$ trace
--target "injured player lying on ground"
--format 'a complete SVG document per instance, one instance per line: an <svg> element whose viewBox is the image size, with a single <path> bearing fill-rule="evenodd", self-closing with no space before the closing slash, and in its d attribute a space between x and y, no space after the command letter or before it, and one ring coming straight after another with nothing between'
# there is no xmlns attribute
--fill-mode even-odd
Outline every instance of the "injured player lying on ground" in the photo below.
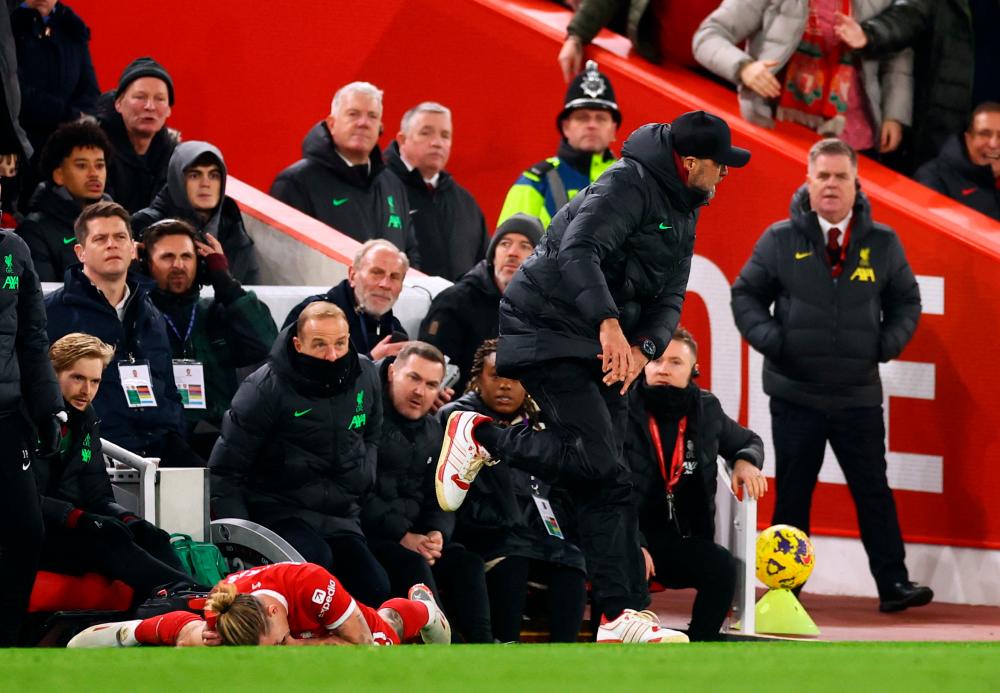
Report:
<svg viewBox="0 0 1000 693"><path fill-rule="evenodd" d="M73 648L122 647L142 645L177 646L251 645L396 645L420 638L428 644L448 644L451 640L450 626L429 589L421 583L410 587L408 599L394 598L383 603L377 610L355 601L334 576L320 566L309 563L279 563L238 572L227 576L208 595L181 601L187 610L176 610L176 601L161 614L142 619L95 625L76 635L67 646ZM159 600L168 605L171 600Z"/></svg>

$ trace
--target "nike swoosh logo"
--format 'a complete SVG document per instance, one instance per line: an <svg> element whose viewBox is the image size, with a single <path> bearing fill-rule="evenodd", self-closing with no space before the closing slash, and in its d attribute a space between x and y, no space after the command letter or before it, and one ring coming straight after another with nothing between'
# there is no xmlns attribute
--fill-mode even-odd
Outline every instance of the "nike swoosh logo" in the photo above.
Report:
<svg viewBox="0 0 1000 693"><path fill-rule="evenodd" d="M976 192L977 188L973 187L972 188L962 189L961 192L963 196L968 196Z"/></svg>
<svg viewBox="0 0 1000 693"><path fill-rule="evenodd" d="M31 462L29 459L26 463L22 464L22 470L27 470L30 468Z"/></svg>
<svg viewBox="0 0 1000 693"><path fill-rule="evenodd" d="M298 418L312 411L312 407L308 409L294 412L294 417Z"/></svg>
<svg viewBox="0 0 1000 693"><path fill-rule="evenodd" d="M63 243L67 245L76 241L76 237L74 236L72 237L64 237L62 240Z"/></svg>
<svg viewBox="0 0 1000 693"><path fill-rule="evenodd" d="M452 482L461 489L465 491L469 490L470 484L461 479L461 477L457 474L453 474L451 478Z"/></svg>
<svg viewBox="0 0 1000 693"><path fill-rule="evenodd" d="M669 225L665 225L662 221L659 225L659 229L662 230L667 230L672 228L673 227Z"/></svg>
<svg viewBox="0 0 1000 693"><path fill-rule="evenodd" d="M795 254L795 258L796 260L800 260L810 256L813 255L813 251L809 251L807 252L796 252Z"/></svg>
<svg viewBox="0 0 1000 693"><path fill-rule="evenodd" d="M348 202L348 198L343 198L341 199L333 199L332 202L333 206L338 207Z"/></svg>

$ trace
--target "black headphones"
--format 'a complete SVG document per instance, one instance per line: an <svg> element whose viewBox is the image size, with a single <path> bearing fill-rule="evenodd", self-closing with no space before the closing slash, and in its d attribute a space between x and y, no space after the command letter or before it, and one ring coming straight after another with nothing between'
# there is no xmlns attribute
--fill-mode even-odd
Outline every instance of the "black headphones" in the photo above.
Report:
<svg viewBox="0 0 1000 693"><path fill-rule="evenodd" d="M697 364L695 364L692 369L691 376L693 378L699 377L701 374Z"/></svg>

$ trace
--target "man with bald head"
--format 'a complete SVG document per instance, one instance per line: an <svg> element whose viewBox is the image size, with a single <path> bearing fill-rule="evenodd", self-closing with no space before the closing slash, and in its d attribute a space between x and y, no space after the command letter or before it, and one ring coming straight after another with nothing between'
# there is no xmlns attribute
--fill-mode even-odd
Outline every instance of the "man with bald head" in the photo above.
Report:
<svg viewBox="0 0 1000 693"><path fill-rule="evenodd" d="M405 187L396 176L386 171L378 145L378 139L382 132L383 91L368 82L352 82L338 90L332 100L330 114L312 127L302 143L302 158L278 174L270 189L272 196L361 242L377 238L386 239L405 251L414 267L421 267Z"/></svg>
<svg viewBox="0 0 1000 693"><path fill-rule="evenodd" d="M326 301L315 301L304 307L294 323L280 333L266 364L249 376L241 385L223 419L221 436L210 458L212 509L214 517L251 519L278 533L300 552L307 561L317 563L338 576L349 591L364 603L382 603L389 595L387 574L371 553L360 528L360 500L370 492L375 477L377 447L382 421L381 385L374 364L352 346L347 316L339 307Z"/></svg>

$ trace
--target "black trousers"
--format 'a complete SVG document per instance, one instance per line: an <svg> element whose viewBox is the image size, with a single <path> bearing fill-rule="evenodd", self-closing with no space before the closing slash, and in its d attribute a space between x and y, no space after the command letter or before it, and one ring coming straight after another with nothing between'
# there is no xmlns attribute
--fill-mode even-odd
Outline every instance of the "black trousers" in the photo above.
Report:
<svg viewBox="0 0 1000 693"><path fill-rule="evenodd" d="M655 580L666 587L673 589L693 588L697 590L688 631L689 638L693 641L719 640L720 630L733 601L740 565L728 550L710 540L699 537L682 538L674 532L663 532L655 535L647 534L648 548L656 570Z"/></svg>
<svg viewBox="0 0 1000 693"><path fill-rule="evenodd" d="M4 528L0 533L0 647L11 647L17 644L20 626L27 609L37 570L44 534L44 528L39 499L28 451L24 441L28 436L28 426L19 414L11 413L0 417L0 490L0 524Z"/></svg>
<svg viewBox="0 0 1000 693"><path fill-rule="evenodd" d="M576 642L581 628L586 602L586 579L584 573L576 568L510 555L493 566L486 574L494 636L499 642L519 642L529 580L546 585L551 642Z"/></svg>
<svg viewBox="0 0 1000 693"><path fill-rule="evenodd" d="M493 637L490 618L490 607L482 558L458 543L446 544L439 559L431 567L420 554L406 548L397 542L381 541L372 543L372 550L388 574L391 587L391 596L405 597L412 584L424 582L433 592L438 602L443 608L453 628L453 639L470 643L493 643Z"/></svg>
<svg viewBox="0 0 1000 693"><path fill-rule="evenodd" d="M78 575L88 572L96 572L109 578L119 580L129 585L134 591L133 606L138 605L153 594L155 589L164 585L180 582L193 582L193 578L182 570L180 562L165 536L143 542L113 535L97 535L74 529L48 528L42 548L39 569L63 574Z"/></svg>
<svg viewBox="0 0 1000 693"><path fill-rule="evenodd" d="M907 580L908 576L904 561L905 551L892 492L888 485L886 473L884 420L881 406L848 409L826 412L800 406L772 396L770 403L776 463L776 502L771 522L789 524L809 533L811 500L821 466L826 442L830 444L842 469L855 504L862 542L868 556L870 569L880 593L884 594L894 583Z"/></svg>
<svg viewBox="0 0 1000 693"><path fill-rule="evenodd" d="M547 362L518 372L521 382L540 407L547 430L535 432L522 425L501 430L493 449L487 448L504 462L566 488L572 496L580 545L585 555L595 606L610 619L618 616L624 608L643 609L650 602L644 575L644 562L639 548L637 509L632 501L630 475L622 453L627 417L627 399L619 394L620 387L604 387L598 362L587 364L580 360L566 359Z"/></svg>
<svg viewBox="0 0 1000 693"><path fill-rule="evenodd" d="M305 521L298 518L288 518L275 523L269 528L287 541L309 562L322 566L337 578L356 599L364 604L376 609L390 596L390 584L388 575L369 547L364 537L357 535L343 535L324 537Z"/></svg>

